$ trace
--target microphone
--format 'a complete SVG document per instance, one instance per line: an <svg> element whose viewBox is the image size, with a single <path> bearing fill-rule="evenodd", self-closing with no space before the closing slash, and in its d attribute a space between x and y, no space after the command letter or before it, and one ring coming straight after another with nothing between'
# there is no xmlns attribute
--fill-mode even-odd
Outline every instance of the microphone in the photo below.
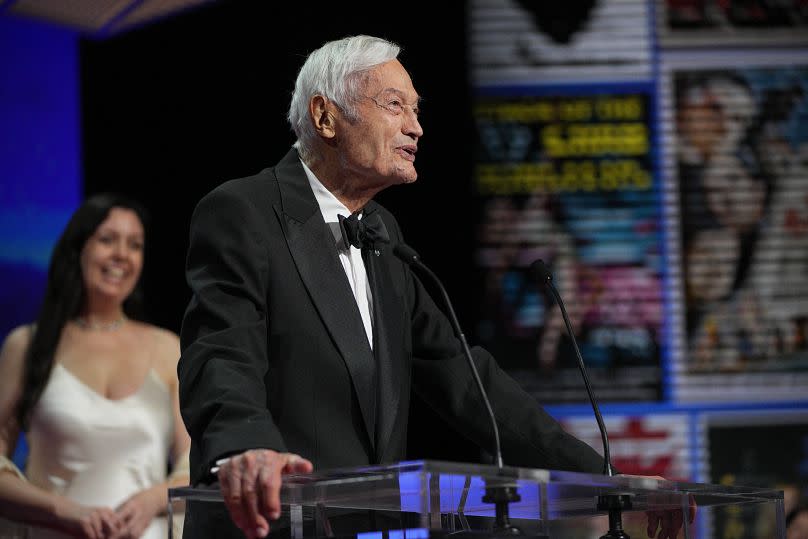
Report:
<svg viewBox="0 0 808 539"><path fill-rule="evenodd" d="M589 381L585 365L578 347L574 333L563 302L559 293L553 281L552 273L543 260L538 259L530 265L530 274L548 287L559 306L568 333L571 339L576 356L578 361L578 365L583 378L590 402L592 406L601 435L604 454L604 474L611 477L615 475L611 464L609 442L606 428L603 421L598 405Z"/></svg>
<svg viewBox="0 0 808 539"><path fill-rule="evenodd" d="M562 299L553 281L552 273L542 259L538 259L530 265L530 274L547 285L559 306L578 361L579 366L601 435L604 454L604 474L610 477L615 475L611 464L610 451L607 432L597 402L590 384L583 360ZM623 529L622 512L632 508L632 494L619 492L605 493L598 496L597 501L597 509L608 511L609 531L599 539L630 539Z"/></svg>
<svg viewBox="0 0 808 539"><path fill-rule="evenodd" d="M399 243L393 249L393 253L408 266L418 268L434 282L439 289L448 312L449 318L457 337L460 341L467 361L476 383L489 416L494 436L495 446L495 457L498 468L501 472L504 466L502 456L499 431L491 405L475 365L464 334L461 329L448 295L440 280L421 260L418 254L410 247L403 243ZM485 494L482 498L482 502L495 504L495 521L493 531L496 537L505 537L524 536L522 530L512 524L509 517L509 504L522 500L516 489L508 479L501 485L498 480L489 478L486 482ZM535 539L548 539L544 536L535 536Z"/></svg>
<svg viewBox="0 0 808 539"><path fill-rule="evenodd" d="M483 400L491 422L495 441L495 457L498 468L503 468L499 431L494 414L485 390L473 360L464 334L461 329L451 302L445 289L438 277L423 263L414 249L403 243L399 243L393 249L393 253L406 264L411 267L416 267L428 276L438 287L448 311L449 318L457 337L461 343L463 351Z"/></svg>

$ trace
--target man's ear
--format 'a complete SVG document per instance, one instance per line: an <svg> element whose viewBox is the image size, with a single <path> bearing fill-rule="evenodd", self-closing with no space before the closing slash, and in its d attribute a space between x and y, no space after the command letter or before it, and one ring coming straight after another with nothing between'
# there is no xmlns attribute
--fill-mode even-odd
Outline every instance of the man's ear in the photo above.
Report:
<svg viewBox="0 0 808 539"><path fill-rule="evenodd" d="M335 137L336 133L336 126L335 105L325 97L321 95L316 95L311 98L309 105L309 110L315 130L320 136L326 139L331 139Z"/></svg>

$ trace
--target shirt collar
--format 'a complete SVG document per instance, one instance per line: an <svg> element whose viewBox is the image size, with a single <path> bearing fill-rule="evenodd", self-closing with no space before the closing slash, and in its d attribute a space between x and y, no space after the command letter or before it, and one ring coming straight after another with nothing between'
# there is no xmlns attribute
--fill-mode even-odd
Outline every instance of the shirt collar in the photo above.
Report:
<svg viewBox="0 0 808 539"><path fill-rule="evenodd" d="M339 223L338 215L342 215L346 217L351 215L351 211L335 197L317 178L307 165L302 160L300 160L321 212L326 223Z"/></svg>
<svg viewBox="0 0 808 539"><path fill-rule="evenodd" d="M319 207L324 220L334 237L339 249L344 249L348 247L344 242L341 229L340 228L338 214L347 217L351 215L351 211L335 197L317 178L307 165L301 160L302 165Z"/></svg>

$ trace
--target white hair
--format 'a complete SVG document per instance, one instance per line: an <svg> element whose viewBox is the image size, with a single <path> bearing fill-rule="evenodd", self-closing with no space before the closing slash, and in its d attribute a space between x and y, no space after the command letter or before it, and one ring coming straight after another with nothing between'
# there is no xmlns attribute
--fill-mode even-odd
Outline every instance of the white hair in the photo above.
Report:
<svg viewBox="0 0 808 539"><path fill-rule="evenodd" d="M310 157L317 135L309 115L309 101L315 95L322 95L338 105L350 120L356 119L355 104L364 80L362 76L369 70L396 58L401 50L396 44L380 38L364 35L358 35L326 43L309 55L298 73L288 113L288 119L297 137L295 145L304 161Z"/></svg>

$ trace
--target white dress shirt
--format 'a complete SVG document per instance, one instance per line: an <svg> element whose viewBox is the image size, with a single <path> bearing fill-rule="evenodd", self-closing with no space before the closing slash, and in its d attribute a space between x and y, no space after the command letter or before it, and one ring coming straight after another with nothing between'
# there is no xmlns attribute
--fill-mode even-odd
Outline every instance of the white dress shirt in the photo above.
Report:
<svg viewBox="0 0 808 539"><path fill-rule="evenodd" d="M335 242L338 242L339 257L349 282L358 306L370 346L373 347L372 304L372 293L360 249L350 245L346 250L340 240L335 238ZM352 214L316 177L306 164L301 161L325 222L333 229L332 223L339 223L338 215L342 215L347 218Z"/></svg>

